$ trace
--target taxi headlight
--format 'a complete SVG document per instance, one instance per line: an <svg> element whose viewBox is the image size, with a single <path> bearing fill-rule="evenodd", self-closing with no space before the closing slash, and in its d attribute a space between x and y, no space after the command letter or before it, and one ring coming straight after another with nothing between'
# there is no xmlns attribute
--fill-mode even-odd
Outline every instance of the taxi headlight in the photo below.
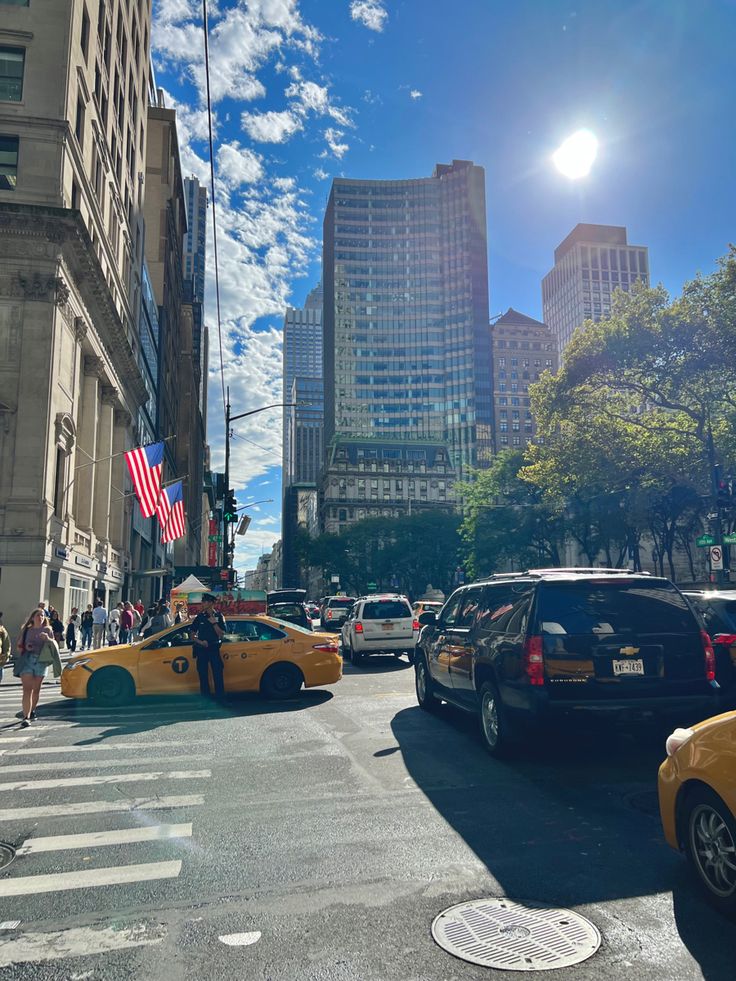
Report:
<svg viewBox="0 0 736 981"><path fill-rule="evenodd" d="M82 659L69 663L64 666L64 670L72 670L72 669L89 663L91 659L87 657L86 659Z"/></svg>
<svg viewBox="0 0 736 981"><path fill-rule="evenodd" d="M672 756L694 735L694 730L690 728L676 728L666 740L666 752L668 757Z"/></svg>

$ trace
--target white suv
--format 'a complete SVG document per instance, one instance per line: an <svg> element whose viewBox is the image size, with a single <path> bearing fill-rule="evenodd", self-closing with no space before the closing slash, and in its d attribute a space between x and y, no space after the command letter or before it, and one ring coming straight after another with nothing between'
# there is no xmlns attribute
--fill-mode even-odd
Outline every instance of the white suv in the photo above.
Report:
<svg viewBox="0 0 736 981"><path fill-rule="evenodd" d="M409 662L413 663L415 646L419 630L419 624L406 597L394 594L366 596L357 600L342 627L341 634L343 650L355 665L360 665L370 653L391 653L398 657L403 653L407 654Z"/></svg>

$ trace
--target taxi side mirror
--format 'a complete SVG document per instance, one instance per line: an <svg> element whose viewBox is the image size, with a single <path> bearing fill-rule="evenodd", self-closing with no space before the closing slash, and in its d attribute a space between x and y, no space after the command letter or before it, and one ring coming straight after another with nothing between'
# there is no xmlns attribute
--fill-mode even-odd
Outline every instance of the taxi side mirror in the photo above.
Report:
<svg viewBox="0 0 736 981"><path fill-rule="evenodd" d="M434 624L438 621L435 612L430 611L426 611L420 615L418 619L421 626L422 625L429 625Z"/></svg>

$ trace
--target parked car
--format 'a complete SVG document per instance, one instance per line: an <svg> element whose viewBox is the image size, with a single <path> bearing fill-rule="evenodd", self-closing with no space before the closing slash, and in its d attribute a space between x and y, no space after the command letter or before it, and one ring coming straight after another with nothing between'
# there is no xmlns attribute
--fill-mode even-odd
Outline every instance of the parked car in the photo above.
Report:
<svg viewBox="0 0 736 981"><path fill-rule="evenodd" d="M304 603L293 603L277 602L279 603L269 604L267 609L268 615L281 620L299 625L308 630L312 630L312 623Z"/></svg>
<svg viewBox="0 0 736 981"><path fill-rule="evenodd" d="M350 597L338 595L325 597L320 613L320 623L321 629L328 630L340 629L349 611L355 602L355 597Z"/></svg>
<svg viewBox="0 0 736 981"><path fill-rule="evenodd" d="M439 613L443 605L441 602L435 601L420 600L413 603L412 606L412 611L415 617L419 617L423 612L430 612Z"/></svg>
<svg viewBox="0 0 736 981"><path fill-rule="evenodd" d="M335 638L259 614L228 616L221 648L226 693L258 691L270 698L290 698L302 688L333 684L342 678L342 661ZM191 637L191 623L184 623L137 642L84 653L67 661L61 676L61 693L70 698L91 700L103 706L123 705L138 695L193 694L200 690Z"/></svg>
<svg viewBox="0 0 736 981"><path fill-rule="evenodd" d="M676 729L666 741L667 758L660 767L658 783L660 811L665 837L671 847L685 853L703 891L712 904L728 915L736 917L736 748L736 712L729 712L685 728Z"/></svg>
<svg viewBox="0 0 736 981"><path fill-rule="evenodd" d="M633 718L678 711L691 720L713 715L718 704L714 652L709 638L679 590L667 579L617 570L548 569L496 576L457 589L438 614L423 613L415 660L417 697L421 707L430 710L440 698L479 715L482 738L490 754L500 755L531 730L564 715L579 716L584 713Z"/></svg>
<svg viewBox="0 0 736 981"><path fill-rule="evenodd" d="M362 664L370 654L393 654L398 657L405 653L412 664L414 657L414 650L420 624L414 615L406 597L394 594L364 596L356 601L342 627L341 636L343 650L356 666Z"/></svg>
<svg viewBox="0 0 736 981"><path fill-rule="evenodd" d="M736 708L736 590L694 590L688 589L682 591L702 617L707 631L713 643L716 659L716 678L723 691L723 706L729 708Z"/></svg>

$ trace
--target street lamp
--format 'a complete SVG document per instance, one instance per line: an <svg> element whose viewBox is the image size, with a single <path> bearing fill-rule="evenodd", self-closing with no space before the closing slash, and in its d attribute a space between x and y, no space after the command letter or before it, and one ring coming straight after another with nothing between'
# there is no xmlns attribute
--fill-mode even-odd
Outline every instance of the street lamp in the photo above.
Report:
<svg viewBox="0 0 736 981"><path fill-rule="evenodd" d="M277 407L295 407L298 403L275 403L264 406L235 415L231 415L231 407L229 399L229 385L227 389L226 413L225 480L225 493L229 494L230 484L230 453L231 423L251 415ZM232 568L232 552L228 543L227 522L225 522L223 512L223 544L226 548L225 564L228 568Z"/></svg>

